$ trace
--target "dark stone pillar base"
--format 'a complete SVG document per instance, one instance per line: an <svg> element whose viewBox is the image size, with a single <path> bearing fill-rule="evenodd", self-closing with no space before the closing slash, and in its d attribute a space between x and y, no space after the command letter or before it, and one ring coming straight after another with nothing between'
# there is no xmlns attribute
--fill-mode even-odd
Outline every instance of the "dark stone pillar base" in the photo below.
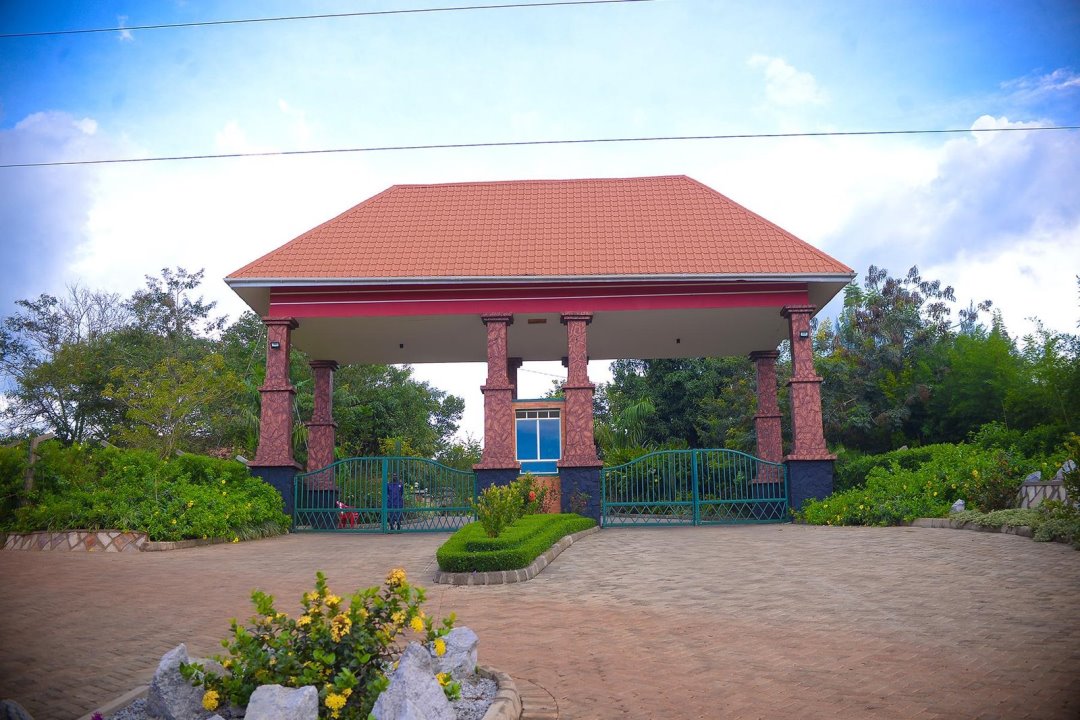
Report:
<svg viewBox="0 0 1080 720"><path fill-rule="evenodd" d="M789 491L789 499L790 507L795 510L800 510L805 502L812 499L821 499L833 493L834 460L802 460L788 459L786 463L788 471Z"/></svg>
<svg viewBox="0 0 1080 720"><path fill-rule="evenodd" d="M516 480L520 473L519 469L515 468L501 468L499 469L475 469L477 489L477 494L481 493L488 487L494 485L506 486Z"/></svg>
<svg viewBox="0 0 1080 720"><path fill-rule="evenodd" d="M294 479L300 468L296 464L289 466L249 466L249 471L252 476L258 477L275 488L281 496L283 501L283 511L292 518L294 513Z"/></svg>
<svg viewBox="0 0 1080 720"><path fill-rule="evenodd" d="M600 483L601 467L597 466L589 467L560 467L559 472L561 491L561 510L565 513L572 512L571 507L575 502L575 496L583 493L588 496L585 505L582 515L593 518L599 524L601 520L601 510Z"/></svg>

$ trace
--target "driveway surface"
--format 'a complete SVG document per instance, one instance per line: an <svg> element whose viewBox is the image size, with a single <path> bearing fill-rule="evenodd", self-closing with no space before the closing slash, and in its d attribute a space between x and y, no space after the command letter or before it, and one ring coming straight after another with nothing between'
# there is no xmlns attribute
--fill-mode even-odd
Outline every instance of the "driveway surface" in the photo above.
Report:
<svg viewBox="0 0 1080 720"><path fill-rule="evenodd" d="M72 720L148 679L160 655L183 641L196 656L217 653L231 617L250 616L249 592L256 587L276 595L279 609L293 613L320 568L338 594L381 582L390 568L403 565L412 581L428 588L427 611L441 616L452 612L481 636L480 660L550 691L563 718L1080 718L1080 553L1064 545L1037 543L1018 536L924 528L835 528L766 524L762 526L604 530L573 545L534 580L512 586L462 587L433 585L434 550L447 536L295 535L267 540L160 553L114 554L0 551L0 696L20 700L37 720Z"/></svg>

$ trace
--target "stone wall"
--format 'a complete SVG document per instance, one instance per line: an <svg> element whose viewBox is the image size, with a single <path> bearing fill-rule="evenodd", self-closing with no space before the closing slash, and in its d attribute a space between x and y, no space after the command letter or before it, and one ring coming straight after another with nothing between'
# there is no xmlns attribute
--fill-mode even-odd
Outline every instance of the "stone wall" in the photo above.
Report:
<svg viewBox="0 0 1080 720"><path fill-rule="evenodd" d="M1032 508L1036 507L1046 500L1067 501L1067 493L1062 481L1053 479L1048 481L1034 480L1026 480L1019 490L1017 498L1017 508Z"/></svg>
<svg viewBox="0 0 1080 720"><path fill-rule="evenodd" d="M9 534L4 543L4 550L59 551L118 552L140 552L148 542L148 536L141 532L123 532L116 530L94 531L38 532L19 534Z"/></svg>

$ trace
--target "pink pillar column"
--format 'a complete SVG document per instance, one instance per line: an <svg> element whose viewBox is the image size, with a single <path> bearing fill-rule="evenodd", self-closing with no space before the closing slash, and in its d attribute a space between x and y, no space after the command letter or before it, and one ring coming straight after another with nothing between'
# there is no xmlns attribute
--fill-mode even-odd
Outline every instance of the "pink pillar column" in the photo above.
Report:
<svg viewBox="0 0 1080 720"><path fill-rule="evenodd" d="M295 319L265 317L263 321L267 328L267 350L266 373L264 384L260 387L261 401L259 439L258 447L252 465L263 467L285 467L300 468L294 459L292 445L292 420L295 389L289 381L289 360L291 333L298 325Z"/></svg>
<svg viewBox="0 0 1080 720"><path fill-rule="evenodd" d="M567 360L568 377L563 386L564 398L564 432L565 442L559 467L601 467L602 463L597 456L594 439L593 394L595 387L589 380L587 372L587 326L592 320L592 313L563 313L560 320L567 328L568 349Z"/></svg>
<svg viewBox="0 0 1080 720"><path fill-rule="evenodd" d="M519 396L518 387L518 369L523 365L523 359L519 357L510 357L507 362L507 368L508 380L513 389L512 397L516 400Z"/></svg>
<svg viewBox="0 0 1080 720"><path fill-rule="evenodd" d="M304 424L308 427L307 440L308 452L306 469L309 472L329 466L334 460L336 424L333 419L333 374L338 367L338 362L327 360L314 360L309 363L313 373L313 410L311 420ZM333 485L333 475L328 472L324 478L319 478L317 489L330 489Z"/></svg>
<svg viewBox="0 0 1080 720"><path fill-rule="evenodd" d="M810 320L816 309L813 305L800 306L785 306L780 313L789 320L793 374L789 382L793 433L793 446L788 460L832 460L836 457L829 453L824 439L820 387L823 378L816 375L813 365L813 355Z"/></svg>
<svg viewBox="0 0 1080 720"><path fill-rule="evenodd" d="M776 362L779 354L775 351L754 351L749 356L754 363L756 371L757 412L754 418L757 443L757 454L762 459L777 463L783 461L781 426L781 416L778 404L777 389Z"/></svg>
<svg viewBox="0 0 1080 720"><path fill-rule="evenodd" d="M488 372L486 382L481 388L484 395L484 446L481 461L474 467L478 470L516 470L520 467L514 456L514 420L512 404L513 389L508 376L508 344L507 339L508 327L513 321L512 314L488 314L480 316L487 329L487 360Z"/></svg>

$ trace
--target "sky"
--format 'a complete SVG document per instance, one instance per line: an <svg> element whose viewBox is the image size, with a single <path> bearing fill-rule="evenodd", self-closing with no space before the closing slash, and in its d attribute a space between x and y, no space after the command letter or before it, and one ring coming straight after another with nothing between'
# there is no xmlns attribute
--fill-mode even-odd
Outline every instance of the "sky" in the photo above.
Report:
<svg viewBox="0 0 1080 720"><path fill-rule="evenodd" d="M611 137L1080 125L1080 2L1061 1L755 2L656 0L648 2L420 13L0 39L0 164L284 150ZM1080 130L728 140L390 152L0 169L0 314L10 314L17 299L62 292L69 283L128 294L165 266L206 270L205 295L233 318L246 308L221 280L229 272L395 183L689 174L846 263L863 276L872 263L899 275L916 264L924 276L955 287L959 306L991 298L1014 337L1029 333L1037 316L1050 329L1074 333L1080 316L1076 276L1080 271ZM315 14L499 4L490 0L218 2L208 0L63 2L0 3L0 34ZM462 431L481 437L483 365L416 366L417 377L467 399ZM564 370L556 363L527 363L520 375L523 396L539 396ZM605 363L589 364L593 380L608 379Z"/></svg>

